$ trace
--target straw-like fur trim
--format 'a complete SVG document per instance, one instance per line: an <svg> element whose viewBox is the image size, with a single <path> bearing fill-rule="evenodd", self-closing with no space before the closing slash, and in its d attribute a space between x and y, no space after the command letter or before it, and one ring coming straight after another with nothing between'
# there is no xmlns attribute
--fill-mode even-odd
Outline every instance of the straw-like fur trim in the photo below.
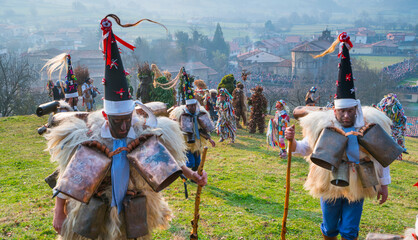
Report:
<svg viewBox="0 0 418 240"><path fill-rule="evenodd" d="M51 153L51 160L59 163L61 172L64 172L66 166L74 153L77 146L81 143L88 140L98 140L112 150L113 146L112 140L100 138L101 128L105 120L102 115L101 111L96 111L88 115L87 123L75 117L68 118L61 122L59 126L50 129L46 137L48 141L48 149ZM142 192L146 196L147 202L147 221L150 234L140 239L150 239L152 230L156 228L167 228L172 215L168 205L160 193L154 192L133 166L130 166L130 170L131 178L129 184L128 189ZM137 137L143 134L151 133L160 136L159 140L170 152L180 166L184 165L185 157L185 145L183 141L179 141L182 137L182 133L177 123L165 117L158 118L158 128L152 129L144 126L145 121L141 116L133 115L133 128ZM125 233L125 225L123 213L118 215L114 207L108 213L98 239L127 239ZM86 239L73 232L76 216L83 213L79 212L82 203L68 198L66 207L68 215L63 225L62 236L58 239ZM111 190L111 186L109 186L104 194L111 201L112 197ZM90 128L91 135L87 135Z"/></svg>
<svg viewBox="0 0 418 240"><path fill-rule="evenodd" d="M377 192L380 188L380 184L375 190L373 187L367 188L363 188L356 171L350 170L349 178L350 178L348 187L338 187L331 184L332 173L328 170L313 164L309 156L305 158L310 165L310 170L306 181L304 185L305 189L309 190L310 194L314 197L319 198L321 197L325 200L334 200L340 197L344 197L351 201L355 201L364 198L371 198L375 197ZM312 150L321 131L326 127L333 126L338 128L342 128L341 126L335 118L333 110L328 111L318 111L309 113L308 115L300 119L300 124L303 129L303 136L308 138L308 142ZM390 126L391 122L389 118L379 111L374 108L368 107L363 107L364 120L368 123L373 123L380 124L384 130L390 134ZM383 167L364 149L360 146L360 160L366 156L367 156L373 161L378 178L382 176Z"/></svg>
<svg viewBox="0 0 418 240"><path fill-rule="evenodd" d="M177 162L179 166L184 165L185 159L186 146L184 141L182 141L183 137L183 134L178 123L177 122L166 117L158 117L158 123L157 127L161 129L162 135L160 138L161 143L166 147L173 156Z"/></svg>
<svg viewBox="0 0 418 240"><path fill-rule="evenodd" d="M199 138L201 139L196 139L195 143L187 143L187 137L188 136L184 135L184 141L187 146L187 149L191 151L193 153L201 152L203 149L208 143L208 142L205 138L201 137ZM186 105L181 105L181 106L174 108L170 113L169 117L174 120L179 121L180 117L184 112L184 110L186 107ZM206 114L209 114L206 109L198 104L200 112L202 112Z"/></svg>

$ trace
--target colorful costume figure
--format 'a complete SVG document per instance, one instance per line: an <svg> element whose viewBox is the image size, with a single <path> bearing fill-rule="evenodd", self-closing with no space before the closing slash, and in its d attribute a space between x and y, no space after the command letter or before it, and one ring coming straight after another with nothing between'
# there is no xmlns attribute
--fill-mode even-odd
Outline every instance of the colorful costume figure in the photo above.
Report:
<svg viewBox="0 0 418 240"><path fill-rule="evenodd" d="M216 125L217 133L221 137L219 141L220 143L227 139L231 137L231 143L234 143L236 136L236 127L234 109L231 102L232 97L225 88L221 88L219 91L217 102L218 116L218 120Z"/></svg>
<svg viewBox="0 0 418 240"><path fill-rule="evenodd" d="M392 121L392 137L404 150L406 153L405 142L405 138L406 124L407 118L405 115L404 110L400 102L397 98L396 94L390 93L381 100L377 106L377 108L386 114ZM397 159L402 160L402 155Z"/></svg>
<svg viewBox="0 0 418 240"><path fill-rule="evenodd" d="M305 97L305 105L308 106L315 106L320 97L321 96L319 96L315 98L315 94L317 90L317 88L313 86L307 93Z"/></svg>
<svg viewBox="0 0 418 240"><path fill-rule="evenodd" d="M48 141L48 147L52 161L58 162L59 175L54 195L58 194L56 201L54 217L54 227L60 234L60 239L150 239L154 228L166 228L172 215L167 203L159 192L172 182L163 183L168 175L175 180L182 172L188 177L194 177L197 182L202 180L184 166L186 148L181 131L177 123L165 117L156 118L148 108L138 101L134 102L130 96L122 62L116 41L120 41L113 33L110 22L106 17L101 22L103 33L105 61L105 89L104 110L91 113L83 119L68 115L60 121L58 125L50 129L45 136ZM147 118L136 114L135 104L140 105L141 109L146 112Z"/></svg>
<svg viewBox="0 0 418 240"><path fill-rule="evenodd" d="M275 114L274 118L269 120L267 132L266 137L267 135L267 143L274 148L278 146L280 149L280 155L283 159L287 156L284 136L284 132L290 120L288 113L289 110L285 101L280 99L276 104L276 108L277 110Z"/></svg>
<svg viewBox="0 0 418 240"><path fill-rule="evenodd" d="M213 122L216 122L218 118L217 114L216 105L217 101L217 97L218 93L216 89L211 89L210 91L209 89L209 94L206 95L204 103L205 109L208 111Z"/></svg>
<svg viewBox="0 0 418 240"><path fill-rule="evenodd" d="M66 101L70 104L75 111L78 111L77 107L78 99L77 80L74 74L71 63L71 58L69 54L67 56L67 61L68 69L66 78L64 91L65 93L65 97Z"/></svg>
<svg viewBox="0 0 418 240"><path fill-rule="evenodd" d="M241 117L243 121L243 125L246 126L247 124L247 118L246 114L247 110L246 101L247 103L246 97L244 91L244 86L242 83L238 83L237 86L232 93L233 101L233 105L235 112L237 124L237 128L242 128L240 124L240 121Z"/></svg>
<svg viewBox="0 0 418 240"><path fill-rule="evenodd" d="M382 129L381 134L389 139L388 145L392 146L396 145L386 133L390 133L390 119L381 112L371 107L361 107L360 101L355 98L355 90L353 80L349 52L351 44L346 34L342 33L336 41L341 43L340 53L341 61L339 68L337 91L335 102L335 110L309 112L307 116L300 118L300 125L303 129L304 140L295 142L293 137L287 138L292 129L286 129L286 138L293 141L293 152L305 156L310 168L308 176L304 186L314 198L320 198L323 220L321 228L325 240L336 240L339 233L342 239L352 240L358 238L359 227L363 206L364 198L375 198L378 192L382 197L381 204L387 200L387 186L391 181L388 167L383 168L382 163L386 166L390 164L382 161L381 156L370 151L382 146L368 145L368 151L365 150L366 146L364 142L368 130L364 130L364 137L358 134L352 134L363 129L370 129L368 124L365 128L365 123L378 125L376 129ZM380 136L373 135L372 140ZM390 162L397 158L393 157Z"/></svg>
<svg viewBox="0 0 418 240"><path fill-rule="evenodd" d="M251 133L255 133L258 127L258 129L259 133L263 134L264 133L265 125L265 121L264 117L266 112L267 106L267 100L263 94L263 87L261 86L257 86L251 90L254 92L250 99L251 103L251 111L249 123L249 132Z"/></svg>

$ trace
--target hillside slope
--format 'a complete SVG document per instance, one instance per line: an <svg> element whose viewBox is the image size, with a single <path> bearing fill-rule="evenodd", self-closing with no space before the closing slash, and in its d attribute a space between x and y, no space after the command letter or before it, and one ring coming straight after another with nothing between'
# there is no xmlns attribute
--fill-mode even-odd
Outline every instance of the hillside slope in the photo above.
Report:
<svg viewBox="0 0 418 240"><path fill-rule="evenodd" d="M205 167L209 175L208 186L203 189L199 226L199 239L279 239L280 235L285 191L285 175L287 162L277 157L278 153L266 147L264 135L250 135L245 131L239 130L236 144L217 143L217 147L209 149L207 162ZM57 236L52 226L53 208L54 201L51 197L52 192L42 179L54 171L54 165L49 160L49 154L43 151L46 146L45 140L37 134L36 128L46 122L47 117L41 118L34 116L20 116L0 119L0 239L53 239ZM417 203L418 189L412 186L417 181L418 163L418 140L409 138L406 141L410 154L405 157L405 161L397 161L391 166L392 182L389 188L389 201L380 207L376 200L366 200L361 224L360 239L364 238L368 232L379 232L401 234L406 227L413 227L418 208ZM321 239L321 233L319 228L322 218L318 200L311 197L302 187L308 171L308 164L302 158L293 158L289 217L287 223L287 239ZM168 231L158 230L153 239L188 239L191 228L190 222L193 214L196 185L189 183L189 200L184 200L183 184L179 179L163 192L175 216Z"/></svg>

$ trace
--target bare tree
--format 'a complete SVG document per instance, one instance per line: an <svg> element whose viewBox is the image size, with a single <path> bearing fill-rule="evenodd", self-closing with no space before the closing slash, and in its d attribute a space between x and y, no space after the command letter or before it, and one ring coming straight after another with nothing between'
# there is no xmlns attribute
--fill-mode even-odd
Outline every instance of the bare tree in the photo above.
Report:
<svg viewBox="0 0 418 240"><path fill-rule="evenodd" d="M268 102L268 112L270 115L275 108L275 105L278 100L282 99L287 102L288 100L287 101L289 90L289 89L284 88L277 86L264 86L264 90L263 92Z"/></svg>
<svg viewBox="0 0 418 240"><path fill-rule="evenodd" d="M28 62L27 58L19 57L15 54L9 54L0 56L0 112L3 117L6 116L21 114L29 114L35 111L37 104L41 103L47 99L47 94L41 94L39 90L37 92L31 88L31 83L35 82L38 76L38 72L34 70L33 66Z"/></svg>

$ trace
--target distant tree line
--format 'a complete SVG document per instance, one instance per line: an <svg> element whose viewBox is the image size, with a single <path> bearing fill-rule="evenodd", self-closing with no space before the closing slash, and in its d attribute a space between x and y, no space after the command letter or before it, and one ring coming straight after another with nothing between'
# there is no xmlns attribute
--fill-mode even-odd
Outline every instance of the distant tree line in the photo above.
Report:
<svg viewBox="0 0 418 240"><path fill-rule="evenodd" d="M178 31L174 33L174 36L170 36L165 39L154 40L150 43L146 39L139 37L135 40L135 44L136 49L133 55L136 63L147 61L156 63L160 65L169 65L177 62L200 61L219 72L222 73L226 70L229 54L229 46L224 39L222 29L219 23L218 23L212 39L200 32L195 28L191 28L190 33L183 31ZM191 55L188 48L193 48L196 47L204 48L207 54L197 55ZM174 38L175 40L175 46L172 45Z"/></svg>

